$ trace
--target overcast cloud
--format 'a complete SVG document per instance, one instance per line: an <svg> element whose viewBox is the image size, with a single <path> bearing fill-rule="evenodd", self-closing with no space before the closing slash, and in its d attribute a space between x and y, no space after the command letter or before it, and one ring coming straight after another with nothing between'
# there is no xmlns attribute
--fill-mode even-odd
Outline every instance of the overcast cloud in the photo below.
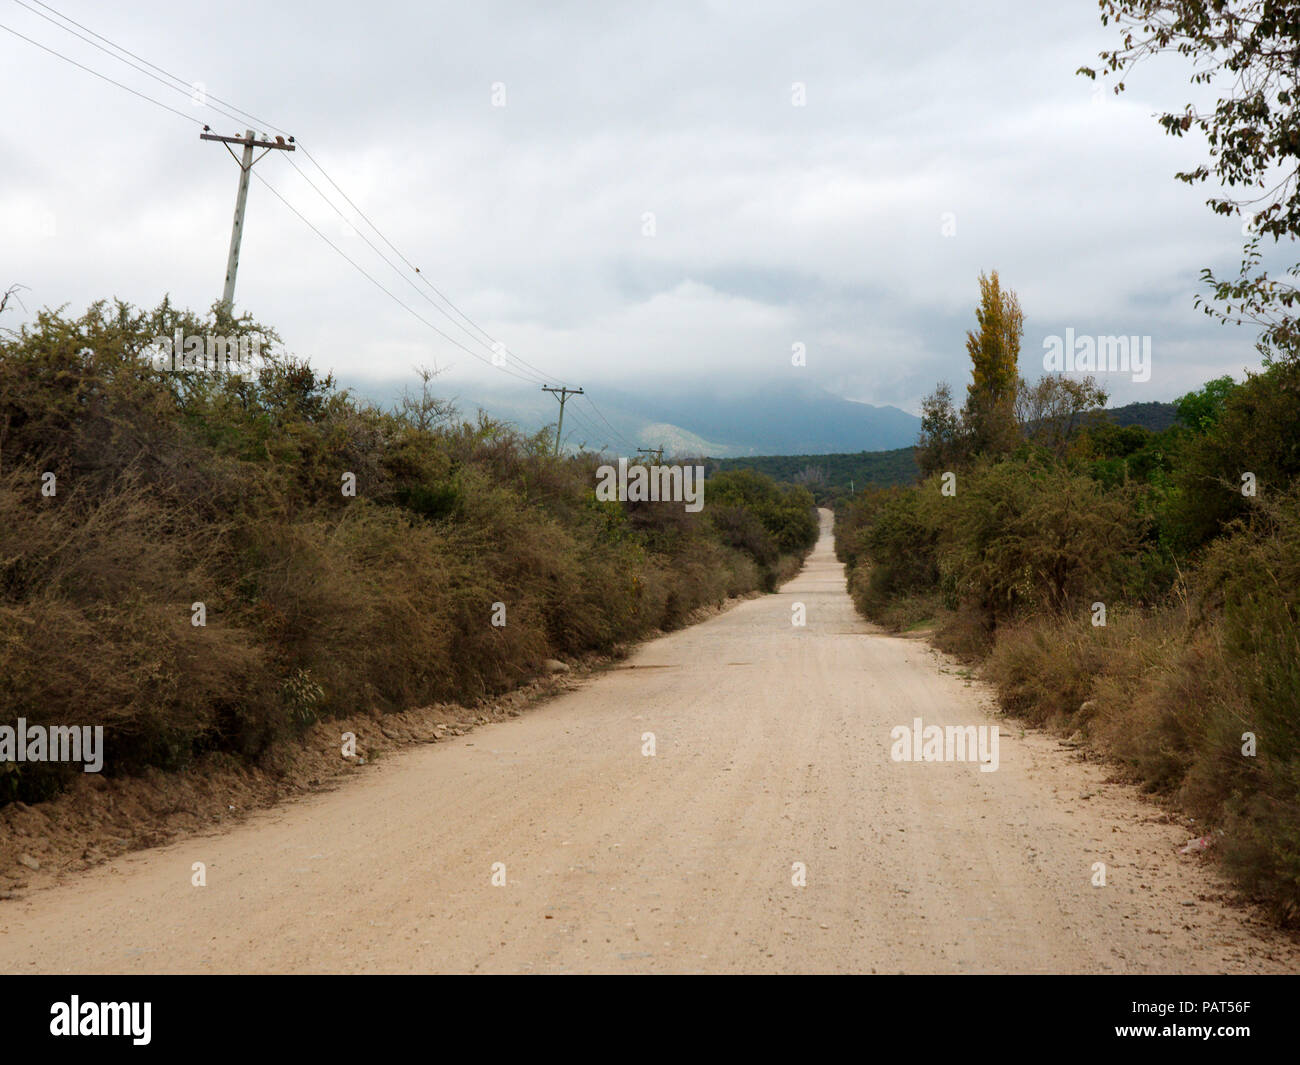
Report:
<svg viewBox="0 0 1300 1065"><path fill-rule="evenodd" d="M1089 0L997 3L505 3L101 4L63 0L53 7L168 70L296 135L393 242L474 319L530 363L571 382L629 388L669 379L808 376L839 395L912 410L940 378L964 385L979 271L996 267L1027 312L1021 372L1040 374L1044 336L1065 332L1152 336L1151 380L1108 378L1115 402L1172 398L1211 377L1257 363L1250 329L1225 329L1192 308L1202 266L1231 270L1240 257L1241 221L1214 217L1203 204L1210 190L1181 185L1172 175L1203 160L1203 141L1169 139L1151 116L1191 99L1187 68L1174 57L1149 64L1118 99L1073 73L1116 41ZM222 146L198 140L198 127L96 79L4 32L0 36L6 115L0 133L0 285L23 282L28 310L114 296L151 307L168 291L177 303L204 310L220 295L238 170ZM401 376L416 362L444 367L449 389L475 388L496 374L432 333L361 276L254 181L235 302L277 328L291 349L349 378ZM193 105L8 0L0 0L0 22L233 135L244 127ZM329 237L427 318L435 313L331 212L277 152L256 170ZM806 345L807 368L790 366L792 344ZM806 105L794 106L793 83L806 85Z"/></svg>

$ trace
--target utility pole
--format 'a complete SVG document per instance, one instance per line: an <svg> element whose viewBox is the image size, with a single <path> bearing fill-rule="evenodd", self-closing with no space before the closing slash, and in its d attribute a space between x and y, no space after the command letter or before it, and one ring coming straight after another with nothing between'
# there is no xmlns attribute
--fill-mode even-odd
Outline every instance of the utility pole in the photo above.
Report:
<svg viewBox="0 0 1300 1065"><path fill-rule="evenodd" d="M271 150L295 151L294 138L277 136L274 141L256 138L253 130L247 130L244 137L226 137L210 133L207 125L199 137L204 140L222 142L239 165L241 171L234 215L222 301L222 307L227 315L232 312L235 284L246 205L252 166ZM238 158L230 148L231 144L243 144L242 159ZM252 158L255 146L267 149L256 159Z"/></svg>
<svg viewBox="0 0 1300 1065"><path fill-rule="evenodd" d="M650 448L637 448L638 453L642 453L655 455L655 465L662 465L662 458L665 448L661 445L658 449Z"/></svg>
<svg viewBox="0 0 1300 1065"><path fill-rule="evenodd" d="M560 404L560 410L554 453L558 455L561 439L564 406L568 396L573 395L583 394L583 388L571 389L564 386L557 388L543 385L542 390L556 395Z"/></svg>

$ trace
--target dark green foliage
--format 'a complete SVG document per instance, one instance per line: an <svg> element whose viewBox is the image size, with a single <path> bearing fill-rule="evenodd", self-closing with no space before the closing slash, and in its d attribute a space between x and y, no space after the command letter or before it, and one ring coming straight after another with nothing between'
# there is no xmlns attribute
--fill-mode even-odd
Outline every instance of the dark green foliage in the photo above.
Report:
<svg viewBox="0 0 1300 1065"><path fill-rule="evenodd" d="M1223 410L1224 403L1237 387L1233 378L1226 375L1206 383L1202 389L1185 395L1176 400L1174 405L1177 421L1194 433L1202 434L1212 430Z"/></svg>
<svg viewBox="0 0 1300 1065"><path fill-rule="evenodd" d="M1202 546L1221 532L1228 522L1247 515L1252 498L1243 494L1243 474L1253 474L1257 498L1270 498L1285 492L1300 472L1300 363L1284 362L1247 376L1246 381L1229 389L1216 382L1180 401L1180 407L1195 424L1181 439L1168 510L1169 533L1179 545L1189 550Z"/></svg>
<svg viewBox="0 0 1300 1065"><path fill-rule="evenodd" d="M1176 419L1176 410L1173 404L1158 402L1135 402L1120 407L1110 408L1100 413L1099 417L1121 427L1136 426L1143 428L1153 433L1159 433L1172 426Z"/></svg>
<svg viewBox="0 0 1300 1065"><path fill-rule="evenodd" d="M705 498L712 525L722 542L749 555L766 574L765 588L774 589L778 560L783 556L806 554L817 541L818 527L813 496L807 489L797 486L779 486L755 470L742 469L715 474L706 481Z"/></svg>
<svg viewBox="0 0 1300 1065"><path fill-rule="evenodd" d="M907 447L888 451L810 455L775 456L705 460L706 475L711 476L716 472L743 469L755 470L780 482L798 484L810 489L818 506L832 506L851 495L851 490L861 490L871 485L887 486L912 483L919 476L913 447Z"/></svg>

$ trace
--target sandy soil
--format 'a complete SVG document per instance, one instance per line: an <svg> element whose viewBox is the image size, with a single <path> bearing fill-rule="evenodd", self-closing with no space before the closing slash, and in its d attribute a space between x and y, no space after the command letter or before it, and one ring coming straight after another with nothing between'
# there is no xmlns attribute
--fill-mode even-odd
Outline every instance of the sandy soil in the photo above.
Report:
<svg viewBox="0 0 1300 1065"><path fill-rule="evenodd" d="M827 513L821 541L804 572L783 590L651 643L615 667L522 716L395 755L356 773L340 788L288 802L214 834L120 857L58 884L0 904L0 972L545 972L812 971L905 972L1298 972L1300 948L1232 898L1207 858L1176 854L1193 834L1077 751L997 715L983 688L919 640L882 635L856 617L831 548ZM986 774L972 763L892 761L890 730L918 717L927 725L1000 725L1000 768ZM205 863L207 885L191 886L195 862ZM806 627L791 625L794 603L806 607ZM806 866L806 887L792 884L795 862ZM1097 862L1106 864L1106 886L1092 886ZM643 754L646 733L654 733L655 755Z"/></svg>

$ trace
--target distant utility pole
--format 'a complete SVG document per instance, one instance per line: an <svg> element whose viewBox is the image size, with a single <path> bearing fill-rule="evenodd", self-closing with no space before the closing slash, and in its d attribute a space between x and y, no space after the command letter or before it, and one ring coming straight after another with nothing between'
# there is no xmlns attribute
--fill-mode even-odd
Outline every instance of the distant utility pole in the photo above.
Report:
<svg viewBox="0 0 1300 1065"><path fill-rule="evenodd" d="M665 448L662 446L657 449L651 448L637 448L638 453L652 454L655 455L655 465L662 465L662 459Z"/></svg>
<svg viewBox="0 0 1300 1065"><path fill-rule="evenodd" d="M568 395L583 394L583 388L571 389L563 386L559 388L543 385L542 390L556 395L560 404L560 411L554 451L557 455L560 448L564 407Z"/></svg>
<svg viewBox="0 0 1300 1065"><path fill-rule="evenodd" d="M244 137L225 137L208 132L210 128L205 125L200 137L204 140L223 142L232 156L239 163L241 171L237 195L222 301L223 310L229 315L232 309L245 209L252 166L271 150L295 151L294 138L277 136L274 141L256 139L253 131L247 129ZM237 158L230 148L231 144L243 144L242 159ZM256 159L252 158L255 146L267 149Z"/></svg>

